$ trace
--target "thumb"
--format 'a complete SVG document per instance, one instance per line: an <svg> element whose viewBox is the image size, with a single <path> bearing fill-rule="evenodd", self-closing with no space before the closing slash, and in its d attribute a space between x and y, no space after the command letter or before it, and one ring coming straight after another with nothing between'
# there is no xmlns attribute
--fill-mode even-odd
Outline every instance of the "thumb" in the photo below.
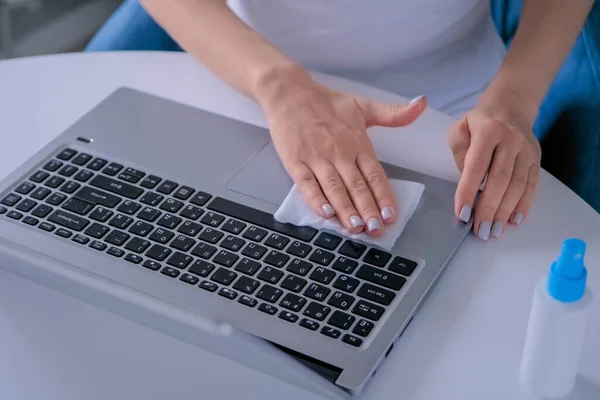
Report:
<svg viewBox="0 0 600 400"><path fill-rule="evenodd" d="M395 105L375 103L369 100L365 101L362 106L364 112L367 127L375 126L394 127L400 127L408 125L412 123L423 113L427 106L427 102L425 96L419 96L411 101L408 105Z"/></svg>

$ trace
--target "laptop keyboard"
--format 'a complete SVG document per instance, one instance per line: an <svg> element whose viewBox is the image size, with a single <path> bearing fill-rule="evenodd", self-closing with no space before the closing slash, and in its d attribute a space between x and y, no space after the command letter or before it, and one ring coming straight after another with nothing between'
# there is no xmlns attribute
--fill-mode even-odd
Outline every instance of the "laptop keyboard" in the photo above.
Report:
<svg viewBox="0 0 600 400"><path fill-rule="evenodd" d="M126 262L239 303L239 307L247 307L297 325L299 329L314 331L356 347L361 346L417 266L416 262L329 233L277 222L272 215L144 172L67 148L48 161L45 165L0 200L0 215L23 223Z"/></svg>

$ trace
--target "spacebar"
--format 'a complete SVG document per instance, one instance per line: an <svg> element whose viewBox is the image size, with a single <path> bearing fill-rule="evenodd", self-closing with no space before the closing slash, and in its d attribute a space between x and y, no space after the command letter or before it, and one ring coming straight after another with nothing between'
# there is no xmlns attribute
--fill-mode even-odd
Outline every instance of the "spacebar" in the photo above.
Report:
<svg viewBox="0 0 600 400"><path fill-rule="evenodd" d="M272 215L262 211L219 197L215 197L213 201L206 207L212 210L262 227L309 243L318 231L310 227L299 227L288 223L284 224L276 221Z"/></svg>

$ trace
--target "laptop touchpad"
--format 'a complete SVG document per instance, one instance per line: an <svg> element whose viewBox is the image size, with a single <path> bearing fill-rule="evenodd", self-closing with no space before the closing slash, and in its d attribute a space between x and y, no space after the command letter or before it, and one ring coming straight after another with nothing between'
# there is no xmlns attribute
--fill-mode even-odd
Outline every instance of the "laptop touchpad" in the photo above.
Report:
<svg viewBox="0 0 600 400"><path fill-rule="evenodd" d="M230 190L268 202L279 206L283 201L292 187L293 183L283 166L271 141L269 142L229 181L226 187Z"/></svg>

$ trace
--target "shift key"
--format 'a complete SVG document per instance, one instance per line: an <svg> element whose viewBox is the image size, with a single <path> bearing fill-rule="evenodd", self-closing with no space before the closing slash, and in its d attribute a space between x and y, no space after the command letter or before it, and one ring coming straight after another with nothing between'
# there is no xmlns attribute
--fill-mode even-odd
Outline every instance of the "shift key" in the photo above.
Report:
<svg viewBox="0 0 600 400"><path fill-rule="evenodd" d="M366 265L362 265L356 273L357 277L382 286L395 290L400 290L406 281L406 279L402 276L385 271L380 268L371 267Z"/></svg>
<svg viewBox="0 0 600 400"><path fill-rule="evenodd" d="M120 198L111 194L89 187L83 187L73 196L78 199L94 205L101 205L108 208L113 208L120 202Z"/></svg>
<svg viewBox="0 0 600 400"><path fill-rule="evenodd" d="M89 223L88 219L83 218L71 213L65 212L61 210L55 210L48 218L49 221L78 232L83 230Z"/></svg>
<svg viewBox="0 0 600 400"><path fill-rule="evenodd" d="M131 199L136 199L145 191L142 189L124 182L109 178L105 176L97 175L90 181L90 185Z"/></svg>

